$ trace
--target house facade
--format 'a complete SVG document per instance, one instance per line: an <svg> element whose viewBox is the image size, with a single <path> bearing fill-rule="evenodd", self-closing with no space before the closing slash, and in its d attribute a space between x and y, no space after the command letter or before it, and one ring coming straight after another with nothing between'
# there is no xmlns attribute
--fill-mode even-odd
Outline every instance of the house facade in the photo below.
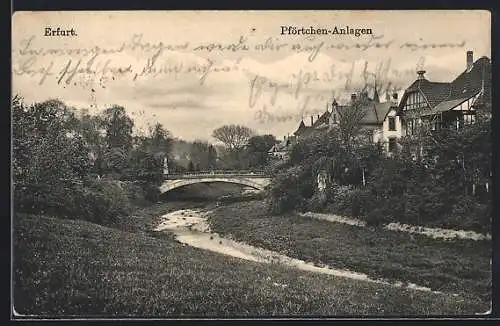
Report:
<svg viewBox="0 0 500 326"><path fill-rule="evenodd" d="M388 100L381 103L377 91L375 87L373 98L368 97L367 92L361 92L359 100L357 94L351 94L351 105L343 106L336 106L333 112L337 113L331 115L330 124L330 128L340 127L342 121L349 123L349 121L357 123L367 136L367 141L374 143L381 143L384 148L388 148L388 143L401 129L399 119L395 117L397 110L397 95L394 95L395 100ZM358 112L352 111L357 110Z"/></svg>
<svg viewBox="0 0 500 326"><path fill-rule="evenodd" d="M399 105L397 114L401 120L403 131L401 136L407 136L415 134L420 126L424 126L434 130L445 128L458 129L465 125L474 123L477 110L480 110L491 102L491 63L488 57L482 57L473 62L473 51L466 51L466 62L464 71L451 82L431 82L425 78L425 70L417 71L418 77L406 90Z"/></svg>
<svg viewBox="0 0 500 326"><path fill-rule="evenodd" d="M339 105L334 98L332 102L326 109L324 113L315 117L311 115L309 126L302 120L297 129L290 138L289 148L298 141L306 138L315 133L323 133L336 128L341 128L342 123L349 121L355 121L367 137L366 141L374 143L383 143L384 148L389 149L388 143L395 137L400 136L401 130L401 122L400 118L395 116L397 112L397 95L394 96L395 100L390 100L383 102L380 101L376 87L373 96L369 97L367 92L362 92L359 94L352 94L350 102L345 105ZM278 145L270 151L270 154L281 152L278 148L284 148L284 145Z"/></svg>
<svg viewBox="0 0 500 326"><path fill-rule="evenodd" d="M402 137L404 132L401 118L398 114L398 97L397 93L392 95L391 105L388 110L383 120L381 128L377 130L374 141L379 142L382 146L385 152L390 155L396 150L397 146L397 140Z"/></svg>
<svg viewBox="0 0 500 326"><path fill-rule="evenodd" d="M271 158L281 160L286 160L290 157L290 153L292 148L295 143L295 137L293 136L284 136L283 140L278 142L274 145L271 148L268 152L268 154Z"/></svg>

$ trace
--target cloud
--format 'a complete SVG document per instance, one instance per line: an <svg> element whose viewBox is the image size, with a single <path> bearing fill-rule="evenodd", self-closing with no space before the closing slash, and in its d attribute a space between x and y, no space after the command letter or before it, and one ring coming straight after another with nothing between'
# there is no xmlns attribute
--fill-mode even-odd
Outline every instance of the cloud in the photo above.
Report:
<svg viewBox="0 0 500 326"><path fill-rule="evenodd" d="M47 67L54 61L54 74L39 86L40 76L13 75L13 91L24 96L28 102L39 101L49 98L59 98L72 105L88 108L92 105L95 111L112 104L122 105L133 115L138 128L149 123L160 122L175 135L187 139L209 139L212 130L224 124L234 123L246 125L260 132L274 134L279 137L294 131L302 118L309 122L309 115L323 112L333 95L340 102L347 101L353 91L373 82L364 78L365 63L369 72L379 71L377 85L389 84L405 88L415 80L417 64L422 56L427 78L434 81L450 81L464 70L466 48L434 49L412 52L395 46L389 49L371 49L363 52L355 49L349 51L326 47L310 62L309 52L279 51L272 50L265 52L199 51L193 52L165 51L157 57L153 69L146 69L155 52L125 51L117 55L101 55L95 63L103 64L109 59L112 66L132 65L133 73L118 78L102 80L98 77L82 74L74 78L74 84L57 84L57 75L70 57L58 58L47 56L37 58L36 67ZM248 37L250 43L262 43L273 33L279 33L278 24L291 23L307 26L313 18L320 25L342 20L343 12L311 13L305 16L297 14L227 13L222 20L221 13L197 13L195 17L187 13L163 14L114 14L112 21L105 15L86 16L82 14L69 16L57 14L43 23L67 21L78 27L81 32L76 44L66 40L68 47L103 46L118 47L121 41L130 37L129 30L144 34L143 42L174 44L187 41L208 44L212 42L232 43L259 18L258 31ZM401 13L392 13L386 18L374 12L365 14L375 30L398 42L422 39L435 42L467 39L467 45L474 49L476 59L485 54L489 44L482 24L470 23L478 28L470 29L463 21L472 21L457 14L461 19L447 20L446 24L455 26L445 31L435 32L443 21L441 16L434 16L424 12L427 24L420 24L421 19L416 12L411 20ZM62 46L59 40L37 37L33 46L49 48ZM302 39L295 36L272 37L275 43L300 43ZM14 40L20 40L28 36L30 31L17 22ZM17 68L23 59L16 50L13 54L13 67ZM225 24L232 28L229 33L214 33ZM252 80L259 75L263 83L252 89ZM331 42L358 42L349 38L325 40ZM163 33L174 26L180 29L180 33ZM417 30L420 35L408 34L407 30ZM348 14L348 20L353 20L356 15ZM406 29L399 28L405 22Z"/></svg>
<svg viewBox="0 0 500 326"><path fill-rule="evenodd" d="M178 108L187 109L203 109L208 110L212 109L211 107L204 104L203 105L203 101L185 100L187 101L177 101L155 102L150 102L146 105L153 109L158 109L177 110Z"/></svg>

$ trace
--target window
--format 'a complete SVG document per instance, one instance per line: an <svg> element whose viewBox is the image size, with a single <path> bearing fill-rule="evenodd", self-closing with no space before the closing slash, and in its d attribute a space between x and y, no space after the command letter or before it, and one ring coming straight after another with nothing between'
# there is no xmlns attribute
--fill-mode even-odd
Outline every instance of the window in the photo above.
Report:
<svg viewBox="0 0 500 326"><path fill-rule="evenodd" d="M389 117L389 131L394 131L396 130L395 117Z"/></svg>
<svg viewBox="0 0 500 326"><path fill-rule="evenodd" d="M410 110L419 108L427 106L425 101L421 95L420 92L416 91L417 92L410 93L407 97L405 105L405 109Z"/></svg>
<svg viewBox="0 0 500 326"><path fill-rule="evenodd" d="M435 131L439 130L441 125L439 119L435 119L430 122L432 132L433 131Z"/></svg>
<svg viewBox="0 0 500 326"><path fill-rule="evenodd" d="M396 138L392 137L390 139L389 137L388 147L388 151L392 153L393 152L395 151L396 147Z"/></svg>
<svg viewBox="0 0 500 326"><path fill-rule="evenodd" d="M475 119L474 115L470 114L465 114L464 117L464 123L465 125L469 125L474 123L474 117Z"/></svg>
<svg viewBox="0 0 500 326"><path fill-rule="evenodd" d="M414 124L414 119L409 119L408 121L407 119L406 126L406 134L408 135L412 135L414 131L414 127L415 123Z"/></svg>

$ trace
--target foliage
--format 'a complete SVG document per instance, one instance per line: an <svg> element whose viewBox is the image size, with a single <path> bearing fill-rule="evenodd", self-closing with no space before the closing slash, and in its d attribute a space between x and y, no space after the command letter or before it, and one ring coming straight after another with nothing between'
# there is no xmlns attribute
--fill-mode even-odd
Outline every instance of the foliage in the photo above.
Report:
<svg viewBox="0 0 500 326"><path fill-rule="evenodd" d="M13 149L14 207L17 212L44 213L65 218L78 218L106 224L112 222L121 215L127 214L129 207L129 199L118 180L129 180L141 186L146 197L150 200L156 200L158 196L157 188L163 180L163 159L169 148L169 133L159 123L150 129L150 135L139 139L134 149L132 132L133 122L127 115L124 108L116 106L106 109L102 115L91 115L85 110L78 111L67 106L59 100L51 100L26 106L21 98L15 96L12 100L13 132Z"/></svg>
<svg viewBox="0 0 500 326"><path fill-rule="evenodd" d="M257 135L252 137L248 141L247 152L249 163L249 167L252 168L254 167L261 168L268 164L268 151L277 143L276 138L272 135Z"/></svg>
<svg viewBox="0 0 500 326"><path fill-rule="evenodd" d="M348 185L357 186L361 186L364 180L368 179L381 156L381 151L378 145L362 143L355 146L352 145L356 141L353 137L348 144L344 141L339 130L332 130L324 134L312 134L308 137L298 142L292 149L290 160L288 164L292 166L288 171L293 171L298 168L308 171L299 178L293 179L299 184L309 185L308 191L303 194L304 200L311 200L314 202L309 205L311 209L320 210L324 209L328 202L332 202L337 195L332 192L334 185L343 186ZM326 193L311 198L317 189L317 178L320 173L328 175ZM290 189L285 185L281 183L287 178L282 177L273 179L273 184L278 188ZM294 203L299 203L295 201L291 201L289 206L283 206L283 211L295 208ZM285 193L279 196L284 197ZM272 192L270 196L275 196Z"/></svg>
<svg viewBox="0 0 500 326"><path fill-rule="evenodd" d="M121 148L127 150L131 149L132 145L132 132L134 124L133 120L127 115L125 110L123 107L115 105L105 110L103 116L103 121L104 127L106 131L106 139L107 143L110 148Z"/></svg>
<svg viewBox="0 0 500 326"><path fill-rule="evenodd" d="M271 198L271 212L278 214L294 208L301 209L305 203L305 199L310 197L313 192L313 182L311 176L310 178L311 171L298 166L294 166L278 174L273 178L274 182L272 182L269 191Z"/></svg>
<svg viewBox="0 0 500 326"><path fill-rule="evenodd" d="M369 109L372 104L369 100L366 92L360 92L348 107L343 110L339 111L339 119L338 123L339 131L339 135L343 142L348 143L352 142L354 139L362 133L362 126L360 123L367 114Z"/></svg>
<svg viewBox="0 0 500 326"><path fill-rule="evenodd" d="M191 161L190 161L193 165L193 170L200 170L205 171L216 168L215 167L216 154L212 145L205 141L196 140L191 143L191 154L190 152Z"/></svg>
<svg viewBox="0 0 500 326"><path fill-rule="evenodd" d="M479 120L476 124L457 130L446 129L428 135L421 139L424 149L418 161L405 154L401 154L386 160L376 168L368 184L368 189L372 195L370 200L375 208L367 217L370 221L379 223L384 222L397 221L410 224L440 226L462 229L471 229L487 233L491 225L491 216L487 208L491 200L491 192L481 196L471 191L471 184L482 185L491 182L490 177L491 169L490 125L488 120Z"/></svg>
<svg viewBox="0 0 500 326"><path fill-rule="evenodd" d="M470 229L485 232L491 227L491 214L489 208L491 204L491 191L485 192L486 186L491 190L491 127L489 118L479 114L475 124L459 129L443 129L432 132L422 126L417 134L401 140L401 150L394 152L390 158L383 155L380 145L366 142L364 133L370 134L369 130L347 128L347 120L341 128L324 133L313 133L293 147L286 170L273 179L272 189L283 189L283 193L276 190L271 192L272 211L279 212L294 209L303 209L305 202L311 211L326 211L362 218L375 225L397 221L410 224ZM319 173L325 173L329 176L326 193L320 194L315 183ZM299 196L296 189L289 185L294 182L308 185L313 188L308 194ZM299 176L292 174L298 170L312 171ZM343 116L354 121L360 116ZM327 203L321 201L326 197Z"/></svg>
<svg viewBox="0 0 500 326"><path fill-rule="evenodd" d="M170 171L176 172L200 170L205 171L212 170L218 168L218 154L214 146L206 141L196 140L191 142L178 139L172 140L172 141L169 153L170 153L168 163Z"/></svg>
<svg viewBox="0 0 500 326"><path fill-rule="evenodd" d="M225 125L214 130L212 136L216 139L220 141L231 151L239 150L245 146L254 133L250 128L244 126L238 125Z"/></svg>

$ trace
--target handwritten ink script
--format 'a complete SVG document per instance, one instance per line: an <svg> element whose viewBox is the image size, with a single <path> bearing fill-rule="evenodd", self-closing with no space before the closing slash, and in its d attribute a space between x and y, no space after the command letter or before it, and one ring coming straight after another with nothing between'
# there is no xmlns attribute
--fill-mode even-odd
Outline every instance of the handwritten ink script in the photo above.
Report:
<svg viewBox="0 0 500 326"><path fill-rule="evenodd" d="M65 46L49 47L40 37L32 35L14 44L13 57L13 75L22 78L26 78L40 85L51 83L60 87L93 87L97 85L106 88L107 83L120 80L130 84L151 80L167 80L174 83L188 81L203 86L211 81L231 80L237 76L243 76L248 97L247 107L255 111L255 119L261 122L299 120L308 115L324 112L324 104L318 110L319 104L329 101L335 88L348 92L361 88L370 89L376 82L379 93L396 92L402 88L396 82L415 73L415 67L401 70L393 66L390 58L369 66L367 61L319 64L326 57L331 58L350 51L362 57L365 52L392 49L409 53L446 47L464 48L465 41L455 43L427 44L420 40L416 42L411 41L397 42L382 35L373 35L367 39L348 42L317 38L294 39L290 38L269 37L258 40L249 36L239 36L232 42L207 41L199 44L187 41L170 44L159 41L148 41L144 34L135 34L116 46L95 45L88 47L78 47L77 43L65 42ZM255 70L251 63L257 61L253 58L259 55L274 55L278 60L297 55L304 60L304 65L288 65L286 70L274 75ZM291 110L296 113L286 113Z"/></svg>
<svg viewBox="0 0 500 326"><path fill-rule="evenodd" d="M262 42L250 43L248 37L241 36L233 43L208 42L204 44L192 44L188 41L175 44L165 44L161 42L146 42L143 34L135 34L128 40L123 42L120 46L112 48L97 46L82 48L76 47L52 48L36 46L37 36L33 35L20 41L14 55L16 59L14 63L14 73L19 76L25 75L37 79L40 85L46 82L48 77L54 77L58 84L70 84L79 75L87 75L111 77L127 77L133 80L143 77L158 77L162 75L172 75L177 78L182 74L198 74L200 83L205 82L209 74L213 72L217 73L226 72L237 69L237 62L229 67L225 65L220 66L213 59L207 59L204 63L188 64L179 59L169 64L159 59L171 52L202 54L239 53L243 56L258 52L281 52L285 54L305 53L309 62L313 62L321 52L347 51L351 50L366 51L370 49L397 47L414 51L421 49L448 47L463 47L466 43L421 44L414 42L405 42L401 44L395 44L394 40L384 40L383 36L374 36L363 42L348 44L340 42L336 43L328 43L324 40L306 39L299 43L284 42L279 38L270 37ZM146 63L141 65L134 62L118 64L120 55L132 51L138 51L140 55L146 58Z"/></svg>

